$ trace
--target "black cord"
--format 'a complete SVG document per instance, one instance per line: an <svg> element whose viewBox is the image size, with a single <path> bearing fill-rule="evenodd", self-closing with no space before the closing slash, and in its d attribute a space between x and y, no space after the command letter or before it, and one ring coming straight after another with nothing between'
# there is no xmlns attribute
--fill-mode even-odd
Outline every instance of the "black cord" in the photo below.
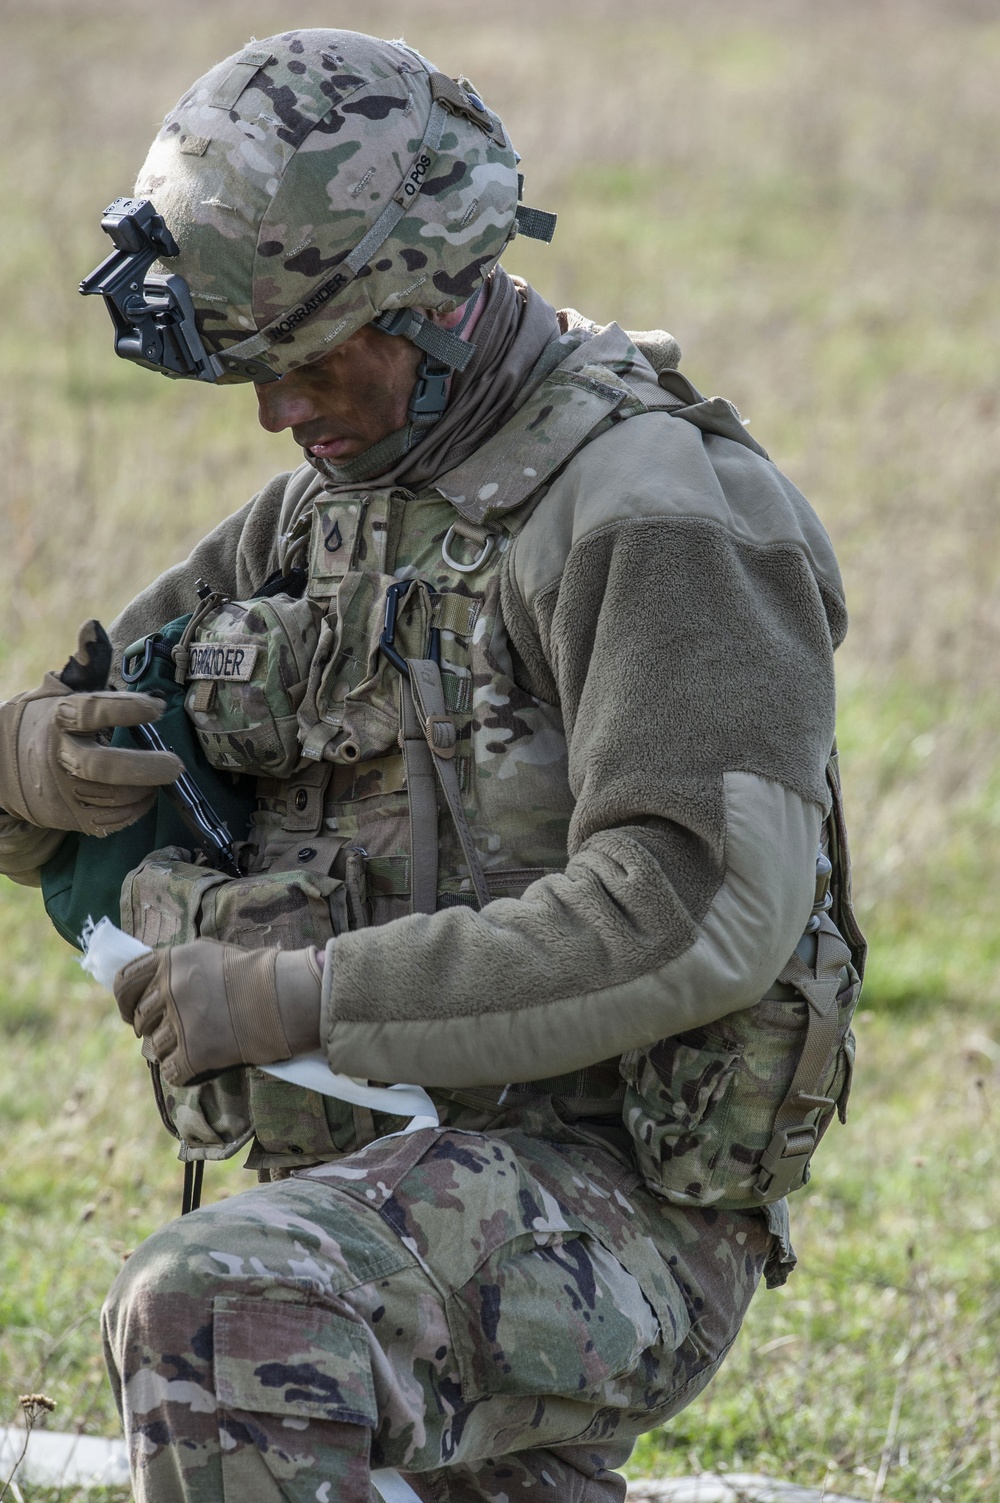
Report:
<svg viewBox="0 0 1000 1503"><path fill-rule="evenodd" d="M200 1207L201 1201L204 1170L204 1160L188 1161L184 1163L184 1171L181 1216L185 1215Z"/></svg>

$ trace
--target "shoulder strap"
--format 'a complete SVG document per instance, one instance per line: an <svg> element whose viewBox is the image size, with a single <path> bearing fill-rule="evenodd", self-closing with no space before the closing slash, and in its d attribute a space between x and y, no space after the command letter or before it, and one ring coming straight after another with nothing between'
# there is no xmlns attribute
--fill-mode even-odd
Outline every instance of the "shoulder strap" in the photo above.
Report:
<svg viewBox="0 0 1000 1503"><path fill-rule="evenodd" d="M438 838L435 781L437 777L463 851L479 909L490 901L485 875L464 810L454 762L456 729L447 711L440 667L430 658L407 660L408 677L400 677L401 733L409 796L411 854L411 912L435 912L437 904Z"/></svg>

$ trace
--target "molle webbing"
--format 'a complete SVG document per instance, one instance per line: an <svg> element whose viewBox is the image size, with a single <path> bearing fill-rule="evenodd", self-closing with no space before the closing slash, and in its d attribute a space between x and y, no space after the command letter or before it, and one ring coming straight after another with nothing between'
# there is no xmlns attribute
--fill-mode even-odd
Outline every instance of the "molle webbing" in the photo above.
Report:
<svg viewBox="0 0 1000 1503"><path fill-rule="evenodd" d="M437 906L438 860L438 813L434 760L420 724L409 682L400 680L401 733L408 795L410 850L410 908L412 913L433 913Z"/></svg>
<svg viewBox="0 0 1000 1503"><path fill-rule="evenodd" d="M481 1109L513 1107L527 1099L550 1096L557 1100L576 1117L620 1117L626 1087L620 1073L618 1058L613 1058L561 1076L500 1086L495 1085L435 1091L434 1095L445 1097L459 1104Z"/></svg>
<svg viewBox="0 0 1000 1503"><path fill-rule="evenodd" d="M832 922L824 916L816 933L816 957L814 966L808 967L797 951L792 954L777 980L792 987L808 1004L807 1030L794 1075L775 1117L773 1135L761 1157L755 1193L761 1200L774 1201L792 1192L805 1184L809 1162L818 1140L818 1119L824 1112L832 1112L836 1102L819 1091L817 1083L826 1080L838 1033L838 995L842 987L843 968L851 961L851 951Z"/></svg>

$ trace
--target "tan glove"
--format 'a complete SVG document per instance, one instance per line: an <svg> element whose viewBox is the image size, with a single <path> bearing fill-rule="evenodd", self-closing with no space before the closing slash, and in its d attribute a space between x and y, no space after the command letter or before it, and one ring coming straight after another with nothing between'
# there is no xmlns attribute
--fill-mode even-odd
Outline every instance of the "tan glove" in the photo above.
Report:
<svg viewBox="0 0 1000 1503"><path fill-rule="evenodd" d="M0 705L0 806L7 813L44 829L73 830L101 837L132 824L154 804L156 787L174 782L183 770L182 761L171 753L104 746L96 739L98 731L153 722L163 713L163 702L154 696L110 691L85 692L82 685L105 682L111 646L98 622L88 622L80 629L77 651L60 674L48 673L38 688Z"/></svg>
<svg viewBox="0 0 1000 1503"><path fill-rule="evenodd" d="M140 1037L148 1037L168 1085L194 1084L236 1064L268 1064L320 1047L321 968L315 948L283 952L275 948L249 950L200 938L192 942L143 956L122 967L115 979L115 993L121 1015Z"/></svg>

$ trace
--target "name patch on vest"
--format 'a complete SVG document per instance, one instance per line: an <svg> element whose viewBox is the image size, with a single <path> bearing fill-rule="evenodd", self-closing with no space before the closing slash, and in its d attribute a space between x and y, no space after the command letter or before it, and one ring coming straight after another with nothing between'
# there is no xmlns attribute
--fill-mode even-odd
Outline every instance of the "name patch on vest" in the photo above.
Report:
<svg viewBox="0 0 1000 1503"><path fill-rule="evenodd" d="M248 681L252 675L258 652L258 645L250 642L229 642L224 644L214 643L195 643L191 645L188 672L188 680L205 679L238 682Z"/></svg>

